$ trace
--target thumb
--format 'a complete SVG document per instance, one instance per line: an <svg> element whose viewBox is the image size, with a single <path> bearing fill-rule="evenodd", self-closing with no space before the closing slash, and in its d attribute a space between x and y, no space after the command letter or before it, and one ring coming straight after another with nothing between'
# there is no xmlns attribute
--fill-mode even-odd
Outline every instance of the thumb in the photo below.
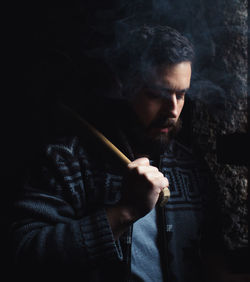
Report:
<svg viewBox="0 0 250 282"><path fill-rule="evenodd" d="M129 164L128 163L128 167L133 168L131 167L142 166L149 166L150 164L150 162L148 158L144 157L140 158L139 158L135 160Z"/></svg>

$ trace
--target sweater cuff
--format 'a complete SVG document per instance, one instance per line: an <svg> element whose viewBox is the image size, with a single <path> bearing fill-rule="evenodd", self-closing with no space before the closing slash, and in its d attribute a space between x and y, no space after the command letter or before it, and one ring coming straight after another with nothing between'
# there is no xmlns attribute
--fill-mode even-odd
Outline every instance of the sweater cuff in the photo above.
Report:
<svg viewBox="0 0 250 282"><path fill-rule="evenodd" d="M90 259L92 263L99 261L106 260L110 260L114 259L123 260L123 256L121 248L119 241L115 241L113 235L112 231L108 222L105 209L104 208L97 211L86 217L80 221L80 225L83 238L83 242L87 250Z"/></svg>

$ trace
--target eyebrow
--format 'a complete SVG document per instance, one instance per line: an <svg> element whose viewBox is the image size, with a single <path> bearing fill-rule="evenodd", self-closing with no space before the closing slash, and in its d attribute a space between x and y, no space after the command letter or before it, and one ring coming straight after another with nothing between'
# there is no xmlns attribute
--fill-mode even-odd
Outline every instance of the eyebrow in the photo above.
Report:
<svg viewBox="0 0 250 282"><path fill-rule="evenodd" d="M165 87L153 86L149 86L150 89L155 90L167 92L187 92L190 88L179 89L172 87Z"/></svg>

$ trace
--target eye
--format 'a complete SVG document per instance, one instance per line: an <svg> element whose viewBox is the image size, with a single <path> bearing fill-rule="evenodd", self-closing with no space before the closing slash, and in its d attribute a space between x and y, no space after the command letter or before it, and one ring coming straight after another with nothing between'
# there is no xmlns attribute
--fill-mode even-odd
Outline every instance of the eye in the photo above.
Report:
<svg viewBox="0 0 250 282"><path fill-rule="evenodd" d="M144 93L150 98L153 99L160 99L161 97L161 93L158 92L150 89L146 89L148 90Z"/></svg>
<svg viewBox="0 0 250 282"><path fill-rule="evenodd" d="M176 91L176 96L177 100L179 100L184 99L186 92L187 91L178 91L177 93Z"/></svg>

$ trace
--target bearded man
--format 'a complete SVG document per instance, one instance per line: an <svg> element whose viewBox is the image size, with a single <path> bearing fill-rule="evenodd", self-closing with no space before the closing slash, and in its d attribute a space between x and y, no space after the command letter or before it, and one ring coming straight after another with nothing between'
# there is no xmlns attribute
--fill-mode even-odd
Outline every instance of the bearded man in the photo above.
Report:
<svg viewBox="0 0 250 282"><path fill-rule="evenodd" d="M25 274L32 273L31 278L41 276L47 279L78 279L84 281L149 281L186 282L203 281L201 257L208 249L212 249L215 244L216 224L212 215L216 210L211 195L214 187L204 162L194 154L193 150L177 140L180 123L180 117L190 85L194 51L188 39L172 28L159 26L144 26L131 31L122 52L114 53L113 64L121 70L117 75L122 91L123 99L96 99L86 107L82 114L87 118L133 162L124 167L119 165L119 161L99 144L87 132L77 133L73 129L70 135L47 145L39 162L32 164L27 182L14 205L14 217L11 228L15 263ZM159 205L163 189L169 187L171 194L169 201L163 206Z"/></svg>

